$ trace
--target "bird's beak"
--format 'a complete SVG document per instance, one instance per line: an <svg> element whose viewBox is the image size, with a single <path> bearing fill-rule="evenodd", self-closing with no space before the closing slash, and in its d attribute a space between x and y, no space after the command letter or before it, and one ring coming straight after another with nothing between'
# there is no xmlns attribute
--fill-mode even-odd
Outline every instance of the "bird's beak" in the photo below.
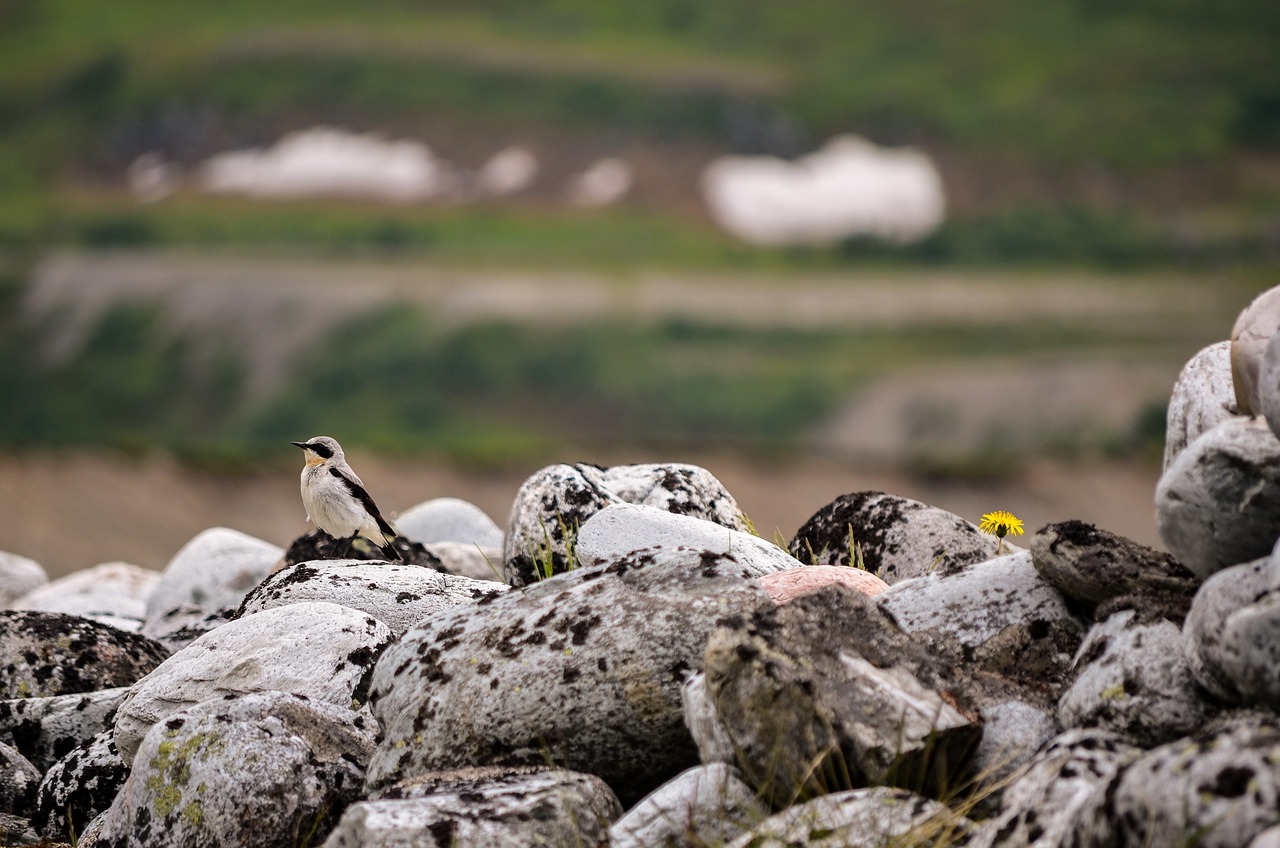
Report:
<svg viewBox="0 0 1280 848"><path fill-rule="evenodd" d="M303 449L307 449L308 445L303 442L297 442L291 442L291 444L295 446Z"/></svg>

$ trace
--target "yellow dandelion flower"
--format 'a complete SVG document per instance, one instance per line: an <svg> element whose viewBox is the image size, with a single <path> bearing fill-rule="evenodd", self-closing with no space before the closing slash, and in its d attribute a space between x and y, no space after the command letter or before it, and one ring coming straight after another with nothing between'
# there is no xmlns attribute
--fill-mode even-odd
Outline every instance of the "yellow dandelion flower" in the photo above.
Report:
<svg viewBox="0 0 1280 848"><path fill-rule="evenodd" d="M1023 522L1011 513L1003 510L999 510L983 515L979 527L980 531L996 536L999 540L998 555L1003 553L1003 540L1006 535L1023 535Z"/></svg>

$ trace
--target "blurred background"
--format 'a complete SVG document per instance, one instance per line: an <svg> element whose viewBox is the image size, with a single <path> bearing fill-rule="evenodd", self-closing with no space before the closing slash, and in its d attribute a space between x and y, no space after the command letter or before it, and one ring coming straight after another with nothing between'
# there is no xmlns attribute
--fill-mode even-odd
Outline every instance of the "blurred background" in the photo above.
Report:
<svg viewBox="0 0 1280 848"><path fill-rule="evenodd" d="M720 476L765 536L789 535L833 496L870 487L919 498L968 516L1007 508L1029 526L1076 517L1157 545L1152 510L1169 391L1183 363L1205 345L1228 337L1236 313L1280 271L1280 5L1234 0L906 0L896 3L758 0L520 0L177 4L145 0L0 0L0 547L38 559L54 574L117 558L157 568L196 531L221 523L283 545L305 529L291 441L322 433L338 437L386 513L441 494L472 499L502 523L520 481L548 462L695 461Z"/></svg>

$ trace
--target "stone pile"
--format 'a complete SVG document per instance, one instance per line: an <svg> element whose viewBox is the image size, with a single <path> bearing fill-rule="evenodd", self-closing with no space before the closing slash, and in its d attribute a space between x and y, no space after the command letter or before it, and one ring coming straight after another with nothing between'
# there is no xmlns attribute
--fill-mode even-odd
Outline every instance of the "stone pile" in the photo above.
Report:
<svg viewBox="0 0 1280 848"><path fill-rule="evenodd" d="M155 578L114 563L49 584L36 563L0 553L0 844L76 840L80 846L708 846L1268 846L1280 844L1280 448L1268 409L1280 410L1280 312L1266 296L1245 312L1230 341L1194 356L1173 389L1164 473L1155 496L1165 554L1076 520L1048 525L1003 554L965 518L881 492L852 492L817 510L785 549L756 537L729 492L705 469L675 464L612 467L553 465L531 476L516 495L506 529L452 498L410 510L400 531L432 558L424 564L321 558L288 564L282 549L221 527L199 534Z"/></svg>

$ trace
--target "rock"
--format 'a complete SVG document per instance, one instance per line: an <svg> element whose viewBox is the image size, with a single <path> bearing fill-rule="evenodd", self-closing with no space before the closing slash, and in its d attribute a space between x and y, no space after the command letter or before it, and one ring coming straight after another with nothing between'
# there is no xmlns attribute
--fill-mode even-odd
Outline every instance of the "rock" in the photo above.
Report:
<svg viewBox="0 0 1280 848"><path fill-rule="evenodd" d="M237 608L224 608L211 612L201 606L193 604L182 604L177 607L154 614L143 624L142 633L158 642L174 653L183 648L199 637L233 619L237 612Z"/></svg>
<svg viewBox="0 0 1280 848"><path fill-rule="evenodd" d="M14 746L43 773L71 751L86 744L110 725L108 719L114 713L128 690L124 687L81 694L64 695L55 697L0 701L0 740Z"/></svg>
<svg viewBox="0 0 1280 848"><path fill-rule="evenodd" d="M1275 718L1255 718L1227 721L1192 738L1172 742L1138 757L1120 777L1109 796L1108 818L1116 840L1113 845L1184 845L1194 833L1194 844L1203 848L1231 848L1247 844L1250 839L1277 823L1277 800L1280 796L1280 727Z"/></svg>
<svg viewBox="0 0 1280 848"><path fill-rule="evenodd" d="M1107 845L1129 844L1110 841L1111 833L1105 806L1107 789L1131 762L1143 752L1117 735L1103 730L1071 730L1059 736L1035 756L1028 766L1003 792L1001 813L985 824L984 828L1001 848L1024 848L1028 846Z"/></svg>
<svg viewBox="0 0 1280 848"><path fill-rule="evenodd" d="M41 772L15 748L0 742L0 813L25 817L29 817L34 809L36 794L42 778Z"/></svg>
<svg viewBox="0 0 1280 848"><path fill-rule="evenodd" d="M974 752L972 770L983 786L998 792L1003 785L1050 740L1060 732L1061 728L1054 712L1039 705L1016 700L1005 700L982 707L979 711L983 730L982 739Z"/></svg>
<svg viewBox="0 0 1280 848"><path fill-rule="evenodd" d="M504 535L500 527L481 509L468 501L450 497L440 497L423 502L406 510L395 518L395 527L397 532L414 541L430 546L438 542L454 542L474 547L502 549L504 541Z"/></svg>
<svg viewBox="0 0 1280 848"><path fill-rule="evenodd" d="M125 763L132 763L138 746L151 727L176 711L208 699L267 691L289 692L348 709L355 702L364 703L369 670L392 637L387 625L357 610L322 602L303 602L263 611L227 624L198 638L132 687L115 715L115 742Z"/></svg>
<svg viewBox="0 0 1280 848"><path fill-rule="evenodd" d="M930 687L934 680L922 680L914 670L941 672L863 596L841 586L832 586L747 618L727 619L708 641L706 652L706 697L748 783L778 807L795 799L875 783L892 782L938 793L955 778L981 737L974 718L956 710L954 697Z"/></svg>
<svg viewBox="0 0 1280 848"><path fill-rule="evenodd" d="M468 768L427 774L392 789L375 799L351 805L325 844L325 848L361 848L365 846L435 846L439 848L525 848L529 846L607 846L609 824L623 811L608 785L594 776L553 768Z"/></svg>
<svg viewBox="0 0 1280 848"><path fill-rule="evenodd" d="M674 514L702 519L738 531L747 531L748 527L736 501L717 478L705 469L694 465L675 463L612 466L604 470L602 481L604 486L625 503L655 508Z"/></svg>
<svg viewBox="0 0 1280 848"><path fill-rule="evenodd" d="M507 586L442 573L415 565L354 560L330 560L303 563L275 572L247 595L238 613L240 618L298 602L321 601L361 610L387 625L397 638L422 618L440 611L470 604L507 590Z"/></svg>
<svg viewBox="0 0 1280 848"><path fill-rule="evenodd" d="M952 664L976 667L1011 679L1030 689L1054 690L1065 679L1085 628L1066 605L1061 595L1036 572L1029 553L1024 552L981 563L958 573L922 577L899 583L877 597L876 602L907 632L922 640L934 654Z"/></svg>
<svg viewBox="0 0 1280 848"><path fill-rule="evenodd" d="M131 684L155 668L169 654L162 646L138 634L130 633L78 616L52 612L0 610L0 699L36 698L93 691Z"/></svg>
<svg viewBox="0 0 1280 848"><path fill-rule="evenodd" d="M761 575L758 580L774 603L781 604L828 585L843 584L871 598L888 588L888 584L869 572L849 566L810 565Z"/></svg>
<svg viewBox="0 0 1280 848"><path fill-rule="evenodd" d="M446 573L452 574L477 580L501 583L503 579L502 568L503 555L501 547L495 548L480 548L472 544L455 542L435 542L428 545L427 550L440 561Z"/></svg>
<svg viewBox="0 0 1280 848"><path fill-rule="evenodd" d="M1194 681L1185 654L1181 628L1168 620L1141 615L1133 610L1124 610L1093 627L1081 644L1075 659L1074 679L1060 700L1059 717L1065 728L1100 728L1113 731L1140 747L1151 747L1186 735L1201 727L1211 710L1204 695Z"/></svg>
<svg viewBox="0 0 1280 848"><path fill-rule="evenodd" d="M123 562L109 562L76 572L46 584L20 597L11 604L12 609L40 610L78 615L114 625L117 620L125 619L136 621L135 630L146 616L146 599L159 581L160 575L155 571Z"/></svg>
<svg viewBox="0 0 1280 848"><path fill-rule="evenodd" d="M1169 551L1202 581L1222 568L1250 561L1268 554L1280 535L1280 442L1262 420L1232 417L1191 443L1162 475L1156 490L1157 528Z"/></svg>
<svg viewBox="0 0 1280 848"><path fill-rule="evenodd" d="M681 556L637 554L610 565L579 569L471 606L443 612L421 621L381 657L373 675L372 706L385 734L368 772L371 789L437 770L473 765L541 765L549 762L602 777L624 801L634 801L696 761L696 751L682 720L680 688L686 676L700 667L707 636L721 617L747 614L769 601L733 557L708 555L692 570Z"/></svg>
<svg viewBox="0 0 1280 848"><path fill-rule="evenodd" d="M841 496L815 513L797 532L789 546L791 554L805 564L855 565L880 577L890 584L925 574L953 574L968 566L994 558L998 549L998 539L981 532L975 525L953 514L917 501L880 492L864 491Z"/></svg>
<svg viewBox="0 0 1280 848"><path fill-rule="evenodd" d="M614 562L636 551L683 551L695 562L702 554L730 555L755 577L801 566L799 562L775 545L749 533L730 529L706 520L671 513L652 507L623 503L604 507L582 525L578 533L576 550L579 566L599 565Z"/></svg>
<svg viewBox="0 0 1280 848"><path fill-rule="evenodd" d="M1247 848L1280 848L1280 823L1260 833L1249 842Z"/></svg>
<svg viewBox="0 0 1280 848"><path fill-rule="evenodd" d="M0 813L0 845L9 846L33 845L39 841L38 837L30 827L29 821L23 817L4 813Z"/></svg>
<svg viewBox="0 0 1280 848"><path fill-rule="evenodd" d="M1260 372L1259 396L1260 406L1259 413L1263 416L1272 432L1280 439L1280 334L1270 340L1265 349Z"/></svg>
<svg viewBox="0 0 1280 848"><path fill-rule="evenodd" d="M268 575L283 553L279 547L231 529L219 527L200 532L174 555L163 571L159 582L148 599L146 610L148 623L155 616L184 604L195 604L211 612L226 607L236 607L251 588Z"/></svg>
<svg viewBox="0 0 1280 848"><path fill-rule="evenodd" d="M372 749L373 729L350 709L283 692L262 692L235 698L210 700L175 712L149 730L133 757L132 771L106 815L98 841L101 846L140 848L191 845L287 848L323 838L347 804L358 797L363 777L362 766Z"/></svg>
<svg viewBox="0 0 1280 848"><path fill-rule="evenodd" d="M791 848L796 845L811 848L878 848L889 845L963 844L963 838L972 828L972 824L942 804L919 796L907 790L884 787L875 787L831 793L788 808L764 821L747 833L728 843L727 848Z"/></svg>
<svg viewBox="0 0 1280 848"><path fill-rule="evenodd" d="M722 763L711 763L686 770L635 805L610 828L609 848L649 848L653 846L702 845L722 845L766 818L769 813L733 768Z"/></svg>
<svg viewBox="0 0 1280 848"><path fill-rule="evenodd" d="M1184 366L1173 388L1166 416L1166 434L1162 470L1167 470L1177 456L1185 447L1204 433L1238 414L1231 372L1230 341L1223 341L1204 348Z"/></svg>
<svg viewBox="0 0 1280 848"><path fill-rule="evenodd" d="M1119 596L1134 594L1171 595L1182 598L1191 598L1201 582L1170 555L1147 547L1084 522L1072 520L1044 526L1029 542L1033 564L1041 576L1067 597L1095 605Z"/></svg>
<svg viewBox="0 0 1280 848"><path fill-rule="evenodd" d="M120 757L115 745L112 730L105 730L87 743L74 749L50 768L40 784L35 813L32 818L33 827L45 838L57 841L70 839L70 833L83 834L90 821L109 808L129 773L129 768Z"/></svg>
<svg viewBox="0 0 1280 848"><path fill-rule="evenodd" d="M388 562L388 554L362 537L349 545L346 539L338 539L318 528L298 537L292 541L274 570L307 562L341 560L373 561ZM443 564L422 544L397 535L389 544L399 554L401 563L443 571Z"/></svg>
<svg viewBox="0 0 1280 848"><path fill-rule="evenodd" d="M1239 315L1232 330L1230 346L1230 359L1236 404L1241 415L1259 415L1262 411L1259 390L1260 373L1266 347L1280 329L1280 287L1274 287L1257 296Z"/></svg>
<svg viewBox="0 0 1280 848"><path fill-rule="evenodd" d="M12 553L0 551L0 609L8 608L13 601L47 583L48 577L42 566L34 560Z"/></svg>
<svg viewBox="0 0 1280 848"><path fill-rule="evenodd" d="M703 764L720 763L732 764L736 762L737 751L726 729L721 725L714 705L708 700L706 692L706 677L704 671L690 675L681 688L682 706L685 724L697 747L700 760Z"/></svg>
<svg viewBox="0 0 1280 848"><path fill-rule="evenodd" d="M1273 709L1280 703L1280 679L1276 674L1280 658L1280 553L1267 558L1225 569L1211 576L1197 593L1183 628L1189 666L1196 680L1217 697L1230 703L1263 706Z"/></svg>

